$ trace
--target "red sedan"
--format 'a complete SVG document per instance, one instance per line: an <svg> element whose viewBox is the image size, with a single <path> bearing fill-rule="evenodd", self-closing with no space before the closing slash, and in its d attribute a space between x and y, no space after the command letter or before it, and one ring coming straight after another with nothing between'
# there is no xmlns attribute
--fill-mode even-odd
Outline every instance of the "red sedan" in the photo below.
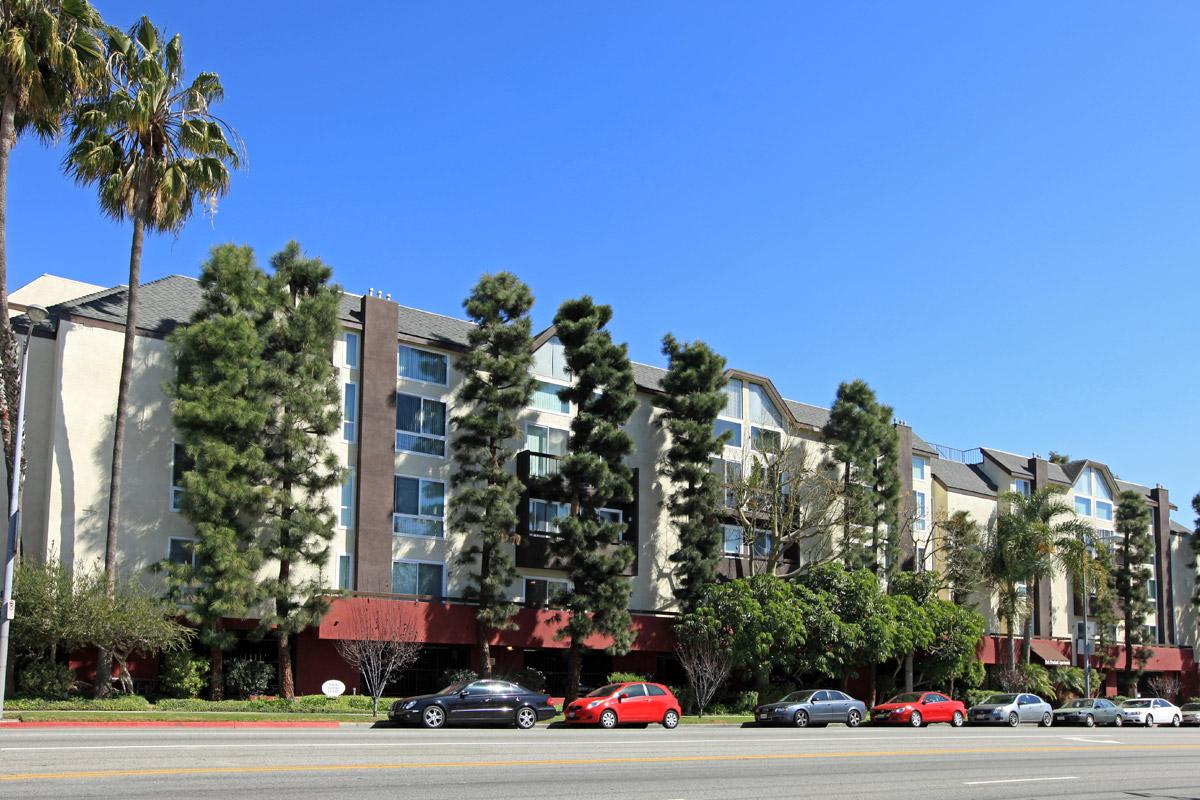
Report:
<svg viewBox="0 0 1200 800"><path fill-rule="evenodd" d="M567 724L597 724L604 728L614 728L619 724L658 723L669 729L675 728L679 722L681 711L680 703L667 687L654 683L627 682L606 685L568 704L563 711Z"/></svg>
<svg viewBox="0 0 1200 800"><path fill-rule="evenodd" d="M944 722L960 728L966 719L966 710L963 703L938 692L912 692L898 695L892 698L888 702L874 706L872 710L872 723L904 724L917 728L930 723Z"/></svg>

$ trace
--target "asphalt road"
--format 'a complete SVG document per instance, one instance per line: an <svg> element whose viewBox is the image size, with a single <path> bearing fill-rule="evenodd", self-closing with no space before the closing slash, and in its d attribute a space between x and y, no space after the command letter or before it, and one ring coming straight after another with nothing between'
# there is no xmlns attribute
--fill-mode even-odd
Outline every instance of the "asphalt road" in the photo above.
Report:
<svg viewBox="0 0 1200 800"><path fill-rule="evenodd" d="M1143 798L1200 799L1200 729L952 729L944 724L921 730L829 727L809 730L692 726L604 731L539 727L532 731L473 729L422 730L360 727L336 729L0 729L0 798L138 798L193 797L314 799L419 797L423 800L461 800L567 796L580 799L720 800L803 797L890 798Z"/></svg>

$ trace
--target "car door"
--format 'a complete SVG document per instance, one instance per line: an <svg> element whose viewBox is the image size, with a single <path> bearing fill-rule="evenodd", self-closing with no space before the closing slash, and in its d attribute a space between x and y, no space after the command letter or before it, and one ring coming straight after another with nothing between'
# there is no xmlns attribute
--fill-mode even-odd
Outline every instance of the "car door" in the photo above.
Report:
<svg viewBox="0 0 1200 800"><path fill-rule="evenodd" d="M1034 699L1031 695L1023 694L1018 696L1018 712L1019 718L1022 723L1032 722L1035 718L1033 716L1036 711L1034 705Z"/></svg>
<svg viewBox="0 0 1200 800"><path fill-rule="evenodd" d="M492 681L488 687L489 693L483 704L483 710L480 720L495 723L510 722L513 718L519 694L517 685L502 681Z"/></svg>
<svg viewBox="0 0 1200 800"><path fill-rule="evenodd" d="M830 697L830 721L843 722L847 718L851 701L849 697L840 691L830 690L828 693Z"/></svg>
<svg viewBox="0 0 1200 800"><path fill-rule="evenodd" d="M828 722L831 716L830 707L830 700L828 691L821 690L813 693L809 700L810 708L810 720L814 722Z"/></svg>
<svg viewBox="0 0 1200 800"><path fill-rule="evenodd" d="M1113 724L1118 716L1118 709L1116 705L1105 699L1097 699L1095 705L1096 712L1094 718L1099 724Z"/></svg>
<svg viewBox="0 0 1200 800"><path fill-rule="evenodd" d="M664 718L666 713L670 706L666 691L657 685L649 684L645 685L648 697L648 722L660 722Z"/></svg>
<svg viewBox="0 0 1200 800"><path fill-rule="evenodd" d="M447 698L447 713L448 721L457 722L474 722L484 718L487 712L488 692L486 682L478 681L466 685L457 695L452 695Z"/></svg>
<svg viewBox="0 0 1200 800"><path fill-rule="evenodd" d="M932 722L945 722L949 721L950 715L948 698L936 693L927 694L928 708L932 710L925 715L926 720Z"/></svg>
<svg viewBox="0 0 1200 800"><path fill-rule="evenodd" d="M617 708L618 717L623 722L629 722L633 723L648 722L648 711L647 707L648 699L643 684L633 684L621 690L618 694L619 700Z"/></svg>

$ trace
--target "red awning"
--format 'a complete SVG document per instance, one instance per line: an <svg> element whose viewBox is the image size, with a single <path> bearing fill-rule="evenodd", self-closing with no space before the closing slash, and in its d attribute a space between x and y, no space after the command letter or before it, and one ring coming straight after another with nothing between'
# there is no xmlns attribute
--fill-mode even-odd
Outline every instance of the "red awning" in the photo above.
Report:
<svg viewBox="0 0 1200 800"><path fill-rule="evenodd" d="M1033 639L1031 642L1031 654L1041 660L1044 665L1049 666L1070 666L1071 662L1069 658L1063 655L1061 651L1052 643L1045 640Z"/></svg>

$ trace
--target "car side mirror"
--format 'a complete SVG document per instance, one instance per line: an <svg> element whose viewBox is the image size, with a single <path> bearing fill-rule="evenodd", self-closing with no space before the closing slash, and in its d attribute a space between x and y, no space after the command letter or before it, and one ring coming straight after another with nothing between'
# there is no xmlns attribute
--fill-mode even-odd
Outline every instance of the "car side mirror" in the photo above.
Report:
<svg viewBox="0 0 1200 800"><path fill-rule="evenodd" d="M626 700L626 695L624 694L618 694L616 698L618 702L623 702L625 698Z"/></svg>
<svg viewBox="0 0 1200 800"><path fill-rule="evenodd" d="M466 698L468 695L468 691L466 690L461 690L458 694L460 698Z"/></svg>

